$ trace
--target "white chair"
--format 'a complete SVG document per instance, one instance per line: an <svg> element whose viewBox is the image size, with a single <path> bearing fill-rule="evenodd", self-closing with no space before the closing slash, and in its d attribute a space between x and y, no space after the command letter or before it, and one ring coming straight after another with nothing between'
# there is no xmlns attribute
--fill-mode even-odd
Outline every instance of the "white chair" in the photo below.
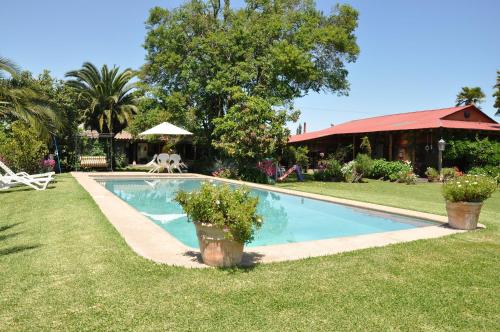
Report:
<svg viewBox="0 0 500 332"><path fill-rule="evenodd" d="M181 161L181 159L180 155L176 154L171 154L173 155L170 155L171 164L170 167L172 171L175 169L176 169L180 172L178 173L182 173L182 168L187 168L185 164Z"/></svg>
<svg viewBox="0 0 500 332"><path fill-rule="evenodd" d="M169 173L171 172L170 163L170 155L165 153L162 153L158 155L157 159L160 166L162 168L166 169Z"/></svg>
<svg viewBox="0 0 500 332"><path fill-rule="evenodd" d="M156 172L158 173L160 169L160 165L157 163L157 159L158 155L156 154L155 154L150 162L145 165L147 167L151 169L147 172L149 173L153 173Z"/></svg>
<svg viewBox="0 0 500 332"><path fill-rule="evenodd" d="M15 186L24 185L28 186L36 190L45 190L50 182L54 179L53 177L55 173L51 172L40 174L31 175L25 172L14 173L10 168L0 161L0 168L4 170L5 175L0 175L0 189L4 190Z"/></svg>

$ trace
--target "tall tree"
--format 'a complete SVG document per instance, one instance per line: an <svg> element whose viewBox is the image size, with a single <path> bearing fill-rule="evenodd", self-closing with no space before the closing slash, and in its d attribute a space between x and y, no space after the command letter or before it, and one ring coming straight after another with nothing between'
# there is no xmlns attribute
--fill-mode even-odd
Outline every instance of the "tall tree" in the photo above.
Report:
<svg viewBox="0 0 500 332"><path fill-rule="evenodd" d="M346 95L349 87L345 63L355 61L359 52L354 31L357 26L357 11L346 5L336 6L328 16L316 9L314 1L308 0L247 0L245 7L238 9L230 8L228 0L221 7L221 1L214 0L210 1L192 0L173 10L152 8L147 24L148 31L145 43L147 62L143 68L143 79L160 93L165 95L180 94L186 102L186 106L175 111L181 113L176 118L185 118L189 128L209 146L213 138L219 148L231 146L217 140L225 133L221 130L213 133L216 125L235 129L232 122L238 118L234 110L226 120L230 123L221 122L231 110L255 107L258 112L267 114L267 118L281 121L283 110L293 110L293 100L312 91L327 91ZM257 122L248 119L235 124L252 124ZM274 115L261 111L265 104ZM281 124L284 135L287 129Z"/></svg>
<svg viewBox="0 0 500 332"><path fill-rule="evenodd" d="M51 107L51 103L48 97L38 90L26 84L25 77L30 75L28 72L22 73L15 63L6 58L0 57L0 118L7 119L19 119L33 126L41 136L45 136L56 131L61 122ZM11 75L8 78L6 74Z"/></svg>
<svg viewBox="0 0 500 332"><path fill-rule="evenodd" d="M298 135L302 134L302 125L300 122L296 130L296 134Z"/></svg>
<svg viewBox="0 0 500 332"><path fill-rule="evenodd" d="M118 133L128 125L132 116L137 112L136 99L132 93L137 86L131 81L135 74L131 69L126 69L120 73L118 67L108 68L107 65L103 65L100 71L91 63L85 62L81 69L69 72L64 76L74 78L67 81L67 84L75 89L82 104L84 125L88 128L97 130L103 133Z"/></svg>
<svg viewBox="0 0 500 332"><path fill-rule="evenodd" d="M473 105L478 107L478 104L482 103L484 101L485 95L481 89L480 87L462 87L462 90L457 94L456 105L456 106L467 105Z"/></svg>
<svg viewBox="0 0 500 332"><path fill-rule="evenodd" d="M495 115L500 115L500 69L497 73L496 83L494 86L494 90L493 97L495 97L495 101L494 106L497 110Z"/></svg>

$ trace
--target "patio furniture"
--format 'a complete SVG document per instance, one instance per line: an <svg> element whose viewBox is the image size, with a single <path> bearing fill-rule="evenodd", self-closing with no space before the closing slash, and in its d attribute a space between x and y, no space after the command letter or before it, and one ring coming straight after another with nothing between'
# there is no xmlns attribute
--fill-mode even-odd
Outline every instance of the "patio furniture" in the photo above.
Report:
<svg viewBox="0 0 500 332"><path fill-rule="evenodd" d="M38 174L31 175L25 172L14 173L7 165L0 161L0 168L6 173L3 175L0 174L0 190L5 190L17 186L21 185L25 185L30 187L36 190L45 190L50 182L54 179L54 172L50 172Z"/></svg>
<svg viewBox="0 0 500 332"><path fill-rule="evenodd" d="M176 154L172 154L171 156L170 154L170 159L171 163L170 168L173 172L174 169L176 169L181 173L183 172L182 168L187 168L187 167L182 161L180 155Z"/></svg>
<svg viewBox="0 0 500 332"><path fill-rule="evenodd" d="M107 168L108 166L106 156L81 156L80 159L80 167L83 168Z"/></svg>
<svg viewBox="0 0 500 332"><path fill-rule="evenodd" d="M160 166L157 162L157 158L158 156L159 155L155 154L150 162L145 165L146 167L150 167L151 168L148 172L148 173L152 173L156 172L158 173L161 167Z"/></svg>
<svg viewBox="0 0 500 332"><path fill-rule="evenodd" d="M160 168L163 168L167 170L167 172L171 173L170 160L170 155L165 153L160 153L162 154L159 154L157 159L159 164Z"/></svg>

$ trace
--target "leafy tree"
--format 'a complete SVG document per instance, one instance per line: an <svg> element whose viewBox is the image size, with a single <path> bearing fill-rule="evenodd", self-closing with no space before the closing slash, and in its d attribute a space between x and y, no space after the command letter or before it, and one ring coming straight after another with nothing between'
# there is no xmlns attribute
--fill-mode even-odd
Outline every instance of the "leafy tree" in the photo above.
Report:
<svg viewBox="0 0 500 332"><path fill-rule="evenodd" d="M161 123L166 121L174 123L180 126L187 127L186 120L185 118L179 118L178 116L186 106L186 100L183 95L176 93L172 93L170 96L157 91L154 98L150 97L152 91L146 87L143 91L139 91L140 95L146 95L143 97L138 99L138 112L131 120L127 129L130 132L135 135Z"/></svg>
<svg viewBox="0 0 500 332"><path fill-rule="evenodd" d="M462 87L462 90L458 93L456 101L456 106L467 105L473 105L477 106L484 101L485 95L482 91L480 87Z"/></svg>
<svg viewBox="0 0 500 332"><path fill-rule="evenodd" d="M225 117L218 118L214 120L215 128L214 134L220 139L214 142L215 147L219 148L225 152L228 156L236 160L240 166L270 157L276 157L278 152L285 147L289 136L289 131L285 126L286 122L294 119L295 113L290 114L285 110L276 110L263 98L256 96L248 96L241 94L236 97L235 103L228 111Z"/></svg>
<svg viewBox="0 0 500 332"><path fill-rule="evenodd" d="M55 135L56 141L53 140L51 143L57 142L61 167L68 170L72 169L76 160L75 151L75 134L78 130L78 125L82 122L79 114L79 110L81 106L78 101L78 93L63 80L56 79L50 75L49 71L45 71L35 79L30 79L29 84L45 95L51 102L52 108L60 119L62 119L62 124ZM51 147L55 152L55 145Z"/></svg>
<svg viewBox="0 0 500 332"><path fill-rule="evenodd" d="M40 171L42 167L41 163L44 157L48 152L47 146L45 142L39 138L35 129L24 122L19 120L12 123L8 131L1 127L0 134L0 155L14 171L24 171L30 173L36 173Z"/></svg>
<svg viewBox="0 0 500 332"><path fill-rule="evenodd" d="M18 119L28 123L35 128L37 133L46 137L50 133L54 133L60 124L60 120L51 107L50 99L39 91L31 87L26 85L26 77L31 75L27 72L21 73L16 64L6 58L0 57L0 119L6 120L7 119L13 120ZM10 78L7 78L6 74L10 74Z"/></svg>
<svg viewBox="0 0 500 332"><path fill-rule="evenodd" d="M120 73L118 67L108 68L107 65L103 65L100 71L91 63L85 62L80 70L67 72L65 76L73 78L66 83L78 92L78 97L82 104L84 123L86 127L103 132L114 133L118 133L128 125L132 116L137 112L136 101L132 92L137 86L130 81L134 78L135 74L131 69L126 69Z"/></svg>
<svg viewBox="0 0 500 332"><path fill-rule="evenodd" d="M327 15L316 9L314 2L309 0L247 0L244 8L232 9L229 1L210 1L192 0L173 10L156 7L152 9L146 24L148 32L145 43L147 62L143 68L143 80L155 88L155 97L177 93L186 101L185 107L174 110L177 118L183 118L189 129L209 147L214 139L216 146L231 155L240 150L245 157L267 156L270 151L265 145L258 144L263 150L258 152L256 146L249 146L246 137L238 141L252 149L247 155L241 147L226 138L235 136L226 129L260 132L268 130L275 133L286 117L284 110L292 110L293 100L306 94L310 91L325 91L347 94L349 87L345 63L355 61L359 52L354 31L357 26L357 11L346 5L336 6L333 12ZM266 130L259 128L241 128L241 122L251 126L257 123L264 126L265 121ZM261 120L255 119L254 111L265 117ZM281 140L272 146L276 147L284 144ZM237 110L243 110L243 115L236 114ZM279 137L283 137L285 132L282 128ZM290 111L288 117L295 117ZM216 126L222 126L222 129L216 130ZM239 97L243 93L247 99Z"/></svg>
<svg viewBox="0 0 500 332"><path fill-rule="evenodd" d="M494 86L495 92L493 93L493 97L495 97L495 101L494 106L497 110L495 115L500 115L500 70L498 71L497 72L497 76L496 83Z"/></svg>

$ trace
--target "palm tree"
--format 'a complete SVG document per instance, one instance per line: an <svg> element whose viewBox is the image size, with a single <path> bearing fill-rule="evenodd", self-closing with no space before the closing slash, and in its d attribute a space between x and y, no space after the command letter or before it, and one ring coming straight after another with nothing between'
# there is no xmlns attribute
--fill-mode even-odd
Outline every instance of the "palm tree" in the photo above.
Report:
<svg viewBox="0 0 500 332"><path fill-rule="evenodd" d="M50 106L50 102L47 97L32 88L16 84L16 78L20 75L20 71L15 63L4 57L0 57L0 118L10 117L24 121L36 128L40 132L41 136L45 136L50 133L54 133L57 128L60 124L60 120ZM7 78L6 73L10 74L11 78Z"/></svg>
<svg viewBox="0 0 500 332"><path fill-rule="evenodd" d="M20 71L18 67L15 63L8 59L0 56L0 79L5 79L4 73L2 72L6 72L8 73L12 76L14 76L18 75Z"/></svg>
<svg viewBox="0 0 500 332"><path fill-rule="evenodd" d="M82 106L84 121L84 125L93 129L98 130L102 133L117 133L126 127L134 114L137 112L136 101L132 93L136 86L129 81L137 75L130 69L126 69L119 74L119 67L114 67L110 69L104 64L100 71L91 63L85 62L81 69L69 72L64 76L74 78L66 83L77 90Z"/></svg>
<svg viewBox="0 0 500 332"><path fill-rule="evenodd" d="M472 105L476 106L484 100L485 96L480 87L463 87L462 89L457 96L456 102L456 106L467 105Z"/></svg>
<svg viewBox="0 0 500 332"><path fill-rule="evenodd" d="M498 109L497 110L495 115L500 115L500 70L498 71L497 72L497 76L496 83L494 86L495 92L493 93L493 97L497 98L495 99L494 108Z"/></svg>

